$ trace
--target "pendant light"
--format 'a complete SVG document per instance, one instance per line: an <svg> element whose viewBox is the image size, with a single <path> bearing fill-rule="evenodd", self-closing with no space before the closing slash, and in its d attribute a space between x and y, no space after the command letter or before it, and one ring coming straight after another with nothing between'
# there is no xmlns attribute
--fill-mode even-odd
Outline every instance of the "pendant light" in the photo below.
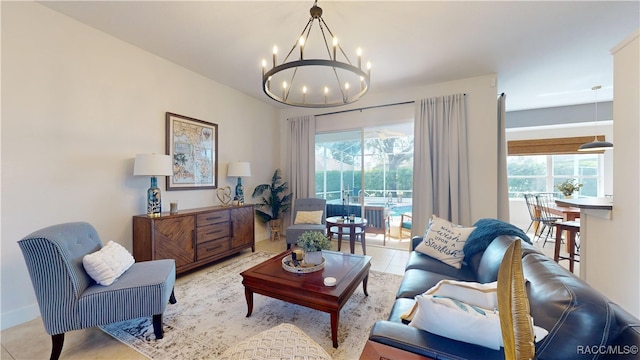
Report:
<svg viewBox="0 0 640 360"><path fill-rule="evenodd" d="M613 149L613 145L611 142L603 141L599 141L595 135L594 141L584 144L579 147L578 151L582 152L595 151L599 151L604 150ZM598 85L591 88L595 91L595 121L597 126L598 115L597 112L597 91L602 87Z"/></svg>

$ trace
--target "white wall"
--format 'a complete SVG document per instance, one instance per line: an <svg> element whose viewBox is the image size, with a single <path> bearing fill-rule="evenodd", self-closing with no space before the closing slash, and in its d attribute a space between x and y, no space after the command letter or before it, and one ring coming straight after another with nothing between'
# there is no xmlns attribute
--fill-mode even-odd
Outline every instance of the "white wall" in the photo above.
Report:
<svg viewBox="0 0 640 360"><path fill-rule="evenodd" d="M623 41L612 51L614 58L614 151L614 194L612 216L610 220L589 216L586 281L611 299L636 316L640 317L640 236L640 190L638 185L640 177L640 110L639 102L640 96L640 29Z"/></svg>
<svg viewBox="0 0 640 360"><path fill-rule="evenodd" d="M103 241L113 240L132 250L132 215L145 213L145 196L150 178L132 176L133 160L136 153L165 153L165 112L172 112L219 124L219 184L235 186L236 179L226 177L226 164L232 161L250 161L253 175L245 180L245 191L250 195L256 185L268 181L278 164L279 122L277 109L98 31L34 2L2 2L2 108L1 171L2 175L1 222L1 327L5 328L34 318L39 314L29 277L17 241L31 232L48 225L71 221L88 221L96 227ZM166 209L169 199L178 199L182 208L220 205L213 190L161 191ZM265 227L257 225L257 241L266 238ZM164 190L164 181L159 181L160 188Z"/></svg>
<svg viewBox="0 0 640 360"><path fill-rule="evenodd" d="M376 93L372 92L366 95L358 102L344 107L340 107L339 110L363 108L370 106L390 104L458 93L465 93L467 97L467 107L469 142L469 164L471 191L471 214L473 222L484 217L497 217L497 145L497 95L495 86L496 80L496 74L488 75L406 89L400 92L386 93ZM288 125L286 119L305 114L320 114L336 111L336 109L326 109L322 110L314 109L287 108L281 112L281 137L286 140L288 133ZM284 140L281 157L286 160L286 149ZM416 235L425 229L414 229Z"/></svg>

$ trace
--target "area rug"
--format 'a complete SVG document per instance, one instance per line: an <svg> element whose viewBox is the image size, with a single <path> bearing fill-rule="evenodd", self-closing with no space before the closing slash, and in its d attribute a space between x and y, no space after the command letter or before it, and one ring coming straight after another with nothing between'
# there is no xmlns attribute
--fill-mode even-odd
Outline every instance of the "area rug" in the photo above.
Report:
<svg viewBox="0 0 640 360"><path fill-rule="evenodd" d="M177 279L175 287L176 304L168 305L163 317L165 334L163 339L155 340L151 318L141 318L112 324L101 327L105 332L151 359L215 359L229 347L246 338L284 322L296 325L319 344L335 359L358 359L375 321L387 318L394 301L396 293L402 279L399 275L370 271L368 286L369 296L365 296L360 285L340 313L338 336L339 347L335 350L332 346L329 314L255 294L253 314L246 318L247 308L240 272L273 256L264 252L258 252L228 260L219 266L201 270L197 272Z"/></svg>

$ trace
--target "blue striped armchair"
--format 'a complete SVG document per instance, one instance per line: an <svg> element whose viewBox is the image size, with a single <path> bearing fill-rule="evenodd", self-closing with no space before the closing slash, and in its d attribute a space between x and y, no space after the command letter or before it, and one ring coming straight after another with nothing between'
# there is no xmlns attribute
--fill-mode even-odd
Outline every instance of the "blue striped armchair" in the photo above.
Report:
<svg viewBox="0 0 640 360"><path fill-rule="evenodd" d="M75 222L51 226L37 231L27 236L18 242L25 259L37 299L46 332L52 336L52 346L51 359L58 359L62 350L65 332L141 317L152 316L155 336L159 339L163 337L162 318L167 302L176 303L173 291L175 279L175 263L173 259L168 259L135 263L112 284L108 286L99 285L88 275L83 266L83 256L102 249L102 244L94 226L84 222Z"/></svg>

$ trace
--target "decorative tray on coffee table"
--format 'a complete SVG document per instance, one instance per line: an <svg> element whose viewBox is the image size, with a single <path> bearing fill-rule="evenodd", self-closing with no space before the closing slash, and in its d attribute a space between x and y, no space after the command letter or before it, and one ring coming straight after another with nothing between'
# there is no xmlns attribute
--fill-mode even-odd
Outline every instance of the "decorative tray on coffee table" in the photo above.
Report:
<svg viewBox="0 0 640 360"><path fill-rule="evenodd" d="M289 272L296 273L309 273L321 270L325 267L326 262L323 256L322 263L316 265L306 264L303 260L298 262L297 266L293 261L291 255L286 255L282 260L282 265L285 270Z"/></svg>

